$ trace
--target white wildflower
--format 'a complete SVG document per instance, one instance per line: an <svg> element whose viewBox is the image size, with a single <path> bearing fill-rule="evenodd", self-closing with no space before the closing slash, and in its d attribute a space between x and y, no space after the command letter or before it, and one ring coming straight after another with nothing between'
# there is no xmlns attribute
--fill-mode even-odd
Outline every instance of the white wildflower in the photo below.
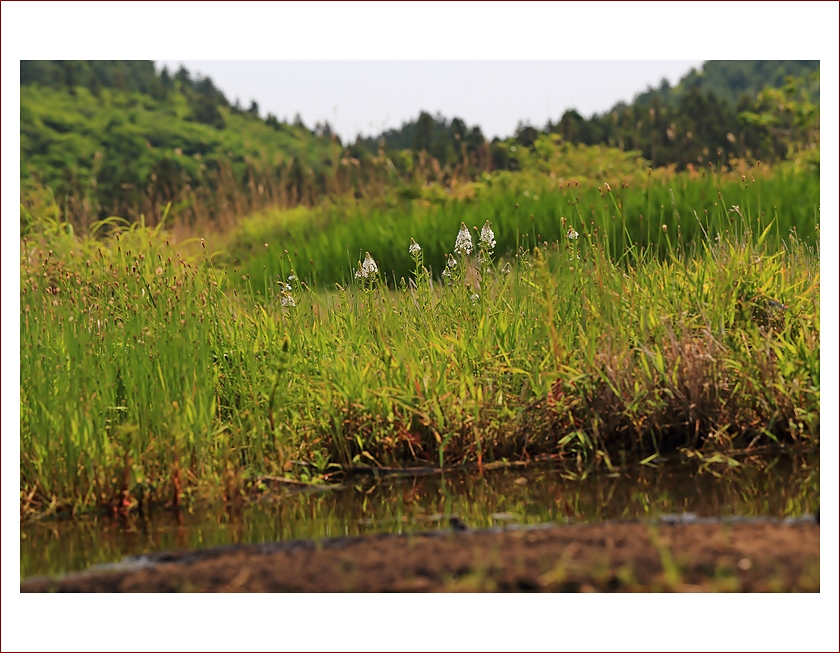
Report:
<svg viewBox="0 0 840 653"><path fill-rule="evenodd" d="M297 306L293 296L285 292L281 292L281 305L284 307L292 307Z"/></svg>
<svg viewBox="0 0 840 653"><path fill-rule="evenodd" d="M510 274L512 270L510 263L506 263L502 269L502 273L506 274Z"/></svg>
<svg viewBox="0 0 840 653"><path fill-rule="evenodd" d="M411 243L408 250L411 255L414 256L418 255L422 249L420 245L412 238Z"/></svg>
<svg viewBox="0 0 840 653"><path fill-rule="evenodd" d="M568 232L567 233L567 238L571 240L576 240L579 236L578 232L572 227L570 227Z"/></svg>
<svg viewBox="0 0 840 653"><path fill-rule="evenodd" d="M455 247L454 249L455 253L461 256L467 256L472 252L473 246L471 235L466 225L462 221L460 230L457 236Z"/></svg>
<svg viewBox="0 0 840 653"><path fill-rule="evenodd" d="M451 277L451 273L449 268L447 268L443 271L442 276L447 278Z"/></svg>
<svg viewBox="0 0 840 653"><path fill-rule="evenodd" d="M296 280L297 278L294 273L293 271L288 277L288 281L290 281L291 282Z"/></svg>
<svg viewBox="0 0 840 653"><path fill-rule="evenodd" d="M477 294L472 294L470 298L471 301L474 305L477 304L480 299L479 295Z"/></svg>
<svg viewBox="0 0 840 653"><path fill-rule="evenodd" d="M447 254L447 265L449 268L453 268L457 266L457 261L451 254Z"/></svg>
<svg viewBox="0 0 840 653"><path fill-rule="evenodd" d="M496 247L495 235L491 227L490 221L488 219L480 232L480 246L481 246L491 252Z"/></svg>
<svg viewBox="0 0 840 653"><path fill-rule="evenodd" d="M378 266L377 265L371 256L369 252L366 252L365 259L361 266L361 277L365 278L365 279L373 277L377 274L378 270ZM357 279L359 275L357 271Z"/></svg>

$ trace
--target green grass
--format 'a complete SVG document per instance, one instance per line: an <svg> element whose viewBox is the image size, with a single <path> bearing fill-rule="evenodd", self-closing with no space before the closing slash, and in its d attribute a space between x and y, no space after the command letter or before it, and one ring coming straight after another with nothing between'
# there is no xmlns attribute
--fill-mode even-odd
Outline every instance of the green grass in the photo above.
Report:
<svg viewBox="0 0 840 653"><path fill-rule="evenodd" d="M398 216L369 209L327 222L298 244L298 260L313 256L312 278L290 254L283 269L274 239L237 269L218 267L205 249L186 259L186 245L169 245L166 233L136 225L102 241L78 237L64 225L49 223L21 246L21 510L127 504L137 498L176 501L193 492L230 496L248 476L291 473L293 461L308 461L317 473L351 465L454 464L557 453L611 465L622 451L646 456L680 447L722 449L779 441L818 446L820 394L819 298L818 203L818 180L803 174L781 173L738 184L678 176L634 191L613 184L590 222L584 208L599 190L584 186L535 193L482 191L474 202L445 202L438 208ZM499 252L514 254L478 264L475 255L460 260L449 279L436 276L454 245L460 220L472 226L492 220ZM352 281L343 233L378 262L379 273ZM532 214L541 246L515 249L519 216ZM610 207L620 204L629 216L643 206L646 219L611 218ZM412 236L424 249L416 261L407 252ZM498 184L531 182L514 176ZM333 269L345 283L332 286ZM300 277L287 281L292 265Z"/></svg>
<svg viewBox="0 0 840 653"><path fill-rule="evenodd" d="M271 210L246 219L223 245L257 289L264 291L264 282L279 274L287 276L291 268L312 284L328 289L350 280L357 261L368 251L374 256L392 288L414 268L405 253L410 236L424 247L426 261L435 277L442 273L447 254L452 252L460 222L479 229L489 218L496 235L498 255L510 257L521 246L543 245L564 237L570 227L581 233L598 229L607 255L617 260L629 246L654 250L661 258L704 237L730 234L736 239L747 225L759 231L770 225L771 244L776 249L792 229L798 229L803 242L814 245L819 199L819 175L796 172L791 165L772 172L764 168L692 175L653 171L651 178L635 164L615 162L616 171L600 170L584 157L592 148L579 152L576 161L589 177L509 173L487 174L482 182L459 187L447 194L437 187L417 190L423 196L411 201L395 197L377 202L325 203L315 209Z"/></svg>

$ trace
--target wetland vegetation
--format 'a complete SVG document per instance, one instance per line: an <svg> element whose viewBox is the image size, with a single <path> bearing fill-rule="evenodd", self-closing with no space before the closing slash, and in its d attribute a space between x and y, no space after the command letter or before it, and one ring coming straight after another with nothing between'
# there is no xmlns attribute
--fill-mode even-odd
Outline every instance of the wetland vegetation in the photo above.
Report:
<svg viewBox="0 0 840 653"><path fill-rule="evenodd" d="M63 571L173 542L111 544L101 526L58 526L45 516L118 514L146 532L151 508L176 508L179 546L413 529L458 513L474 527L514 513L521 522L622 518L709 507L680 491L646 485L647 468L675 458L707 499L709 473L738 489L709 504L717 515L801 516L819 508L820 368L820 198L818 109L792 80L731 112L742 131L728 136L699 131L686 107L699 89L652 95L627 111L651 111L651 137L632 147L614 141L626 124L595 116L572 138L570 120L489 144L452 124L414 124L385 136L374 154L363 139L345 148L321 126L318 133L270 120L221 100L210 81L170 78L133 66L23 69L20 251L20 494L23 574ZM230 506L258 497L280 499L283 525L252 506L246 534ZM410 467L436 471L432 480L365 485L360 475ZM758 453L770 451L809 455L807 471L786 476ZM183 530L183 517L220 505L199 527ZM718 136L730 144L711 156L701 154ZM649 155L662 130L671 150ZM490 470L543 461L528 472ZM68 69L86 82L66 91ZM134 167L126 166L125 143L134 144ZM449 140L464 145L461 158L451 156ZM37 548L47 552L39 562L23 555ZM62 551L58 532L81 556ZM465 493L452 492L468 469ZM406 138L417 147L395 150Z"/></svg>
<svg viewBox="0 0 840 653"><path fill-rule="evenodd" d="M21 242L21 508L42 510L52 505L85 509L101 503L174 500L205 485L230 497L250 478L302 473L307 480L356 465L452 465L552 455L614 464L624 455L652 456L680 447L728 450L770 443L819 444L819 315L818 178L810 171L756 170L642 181L556 181L535 200L515 191L490 189L484 201L389 209L388 219L360 210L320 229L327 236L309 245L306 273L280 237L261 244L255 262L218 264L204 241L175 244L162 228L111 225L105 238L77 235L65 224L49 224ZM343 275L334 268L338 248L354 230L366 253L350 261ZM412 271L396 278L382 262L401 258ZM528 201L542 204L538 234L529 214ZM588 194L601 198L597 211L578 199ZM434 253L446 243L447 259Z"/></svg>

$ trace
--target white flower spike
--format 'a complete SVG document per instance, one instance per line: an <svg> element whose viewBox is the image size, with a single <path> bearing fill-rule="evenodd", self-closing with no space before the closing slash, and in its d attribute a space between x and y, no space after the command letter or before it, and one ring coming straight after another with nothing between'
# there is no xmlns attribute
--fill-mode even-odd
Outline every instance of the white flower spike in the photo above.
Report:
<svg viewBox="0 0 840 653"><path fill-rule="evenodd" d="M490 220L487 220L480 233L480 245L484 247L487 251L492 252L496 245L495 236L490 224Z"/></svg>
<svg viewBox="0 0 840 653"><path fill-rule="evenodd" d="M365 260L362 264L361 269L361 276L366 279L372 277L376 275L378 271L378 266L372 258L369 252L366 252Z"/></svg>
<svg viewBox="0 0 840 653"><path fill-rule="evenodd" d="M457 236L454 250L457 255L462 256L467 256L472 252L473 246L471 235L464 222L462 222L460 230Z"/></svg>
<svg viewBox="0 0 840 653"><path fill-rule="evenodd" d="M420 245L412 238L411 243L409 247L409 252L412 256L416 256L420 253L422 249Z"/></svg>
<svg viewBox="0 0 840 653"><path fill-rule="evenodd" d="M576 240L579 236L578 232L571 227L570 228L567 234L567 238L571 240Z"/></svg>

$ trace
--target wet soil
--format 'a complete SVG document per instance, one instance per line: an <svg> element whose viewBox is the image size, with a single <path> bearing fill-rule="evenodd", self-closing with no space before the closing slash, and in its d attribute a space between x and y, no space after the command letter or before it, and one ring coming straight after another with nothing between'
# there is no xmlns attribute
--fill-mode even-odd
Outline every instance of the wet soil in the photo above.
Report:
<svg viewBox="0 0 840 653"><path fill-rule="evenodd" d="M469 530L455 520L451 530L408 534L384 534L317 540L303 540L156 554L130 559L123 563L55 579L31 579L20 584L23 592L278 592L499 591L819 591L820 527L813 518L793 520L700 520L664 519L657 522L624 522Z"/></svg>

